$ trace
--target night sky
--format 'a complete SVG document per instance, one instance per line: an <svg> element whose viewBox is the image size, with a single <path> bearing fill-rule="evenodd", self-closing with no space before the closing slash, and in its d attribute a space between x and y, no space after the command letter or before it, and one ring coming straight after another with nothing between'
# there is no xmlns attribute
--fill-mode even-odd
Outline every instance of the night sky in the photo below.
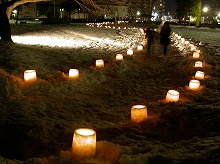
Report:
<svg viewBox="0 0 220 164"><path fill-rule="evenodd" d="M165 0L166 4L165 2L165 15L169 14L167 13L169 12L171 16L175 16L177 5L176 6L176 1L174 0Z"/></svg>

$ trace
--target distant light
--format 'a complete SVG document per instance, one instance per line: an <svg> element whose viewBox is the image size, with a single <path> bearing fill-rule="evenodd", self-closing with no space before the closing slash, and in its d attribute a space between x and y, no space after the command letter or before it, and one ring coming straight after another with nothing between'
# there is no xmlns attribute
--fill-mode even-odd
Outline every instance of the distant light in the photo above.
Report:
<svg viewBox="0 0 220 164"><path fill-rule="evenodd" d="M140 11L137 11L137 15L139 16L141 14Z"/></svg>
<svg viewBox="0 0 220 164"><path fill-rule="evenodd" d="M204 7L203 10L203 12L207 12L208 11L208 7Z"/></svg>

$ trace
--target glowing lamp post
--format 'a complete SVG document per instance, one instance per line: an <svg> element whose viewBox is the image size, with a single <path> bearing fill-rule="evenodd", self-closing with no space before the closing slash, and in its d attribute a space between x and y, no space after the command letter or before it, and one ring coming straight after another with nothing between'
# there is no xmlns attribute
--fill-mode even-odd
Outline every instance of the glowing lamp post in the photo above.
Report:
<svg viewBox="0 0 220 164"><path fill-rule="evenodd" d="M169 90L167 93L166 97L166 101L171 102L177 102L179 99L179 92L175 90Z"/></svg>
<svg viewBox="0 0 220 164"><path fill-rule="evenodd" d="M89 158L94 157L96 153L96 133L93 129L81 128L80 129L76 129L74 133L72 144L72 152L75 157L86 158L86 157Z"/></svg>
<svg viewBox="0 0 220 164"><path fill-rule="evenodd" d="M100 68L104 67L104 61L101 59L97 60L96 61L96 68Z"/></svg>
<svg viewBox="0 0 220 164"><path fill-rule="evenodd" d="M200 86L200 82L197 80L190 80L189 87L191 90L198 90Z"/></svg>
<svg viewBox="0 0 220 164"><path fill-rule="evenodd" d="M79 73L78 69L70 69L69 72L69 78L72 79L78 79L79 77Z"/></svg>
<svg viewBox="0 0 220 164"><path fill-rule="evenodd" d="M199 58L200 56L201 55L197 52L194 52L193 54L193 58Z"/></svg>
<svg viewBox="0 0 220 164"><path fill-rule="evenodd" d="M147 107L144 105L134 105L133 107L132 105L131 114L131 121L135 123L139 123L145 121L147 118Z"/></svg>
<svg viewBox="0 0 220 164"><path fill-rule="evenodd" d="M132 49L128 49L127 51L127 55L133 55L133 50Z"/></svg>
<svg viewBox="0 0 220 164"><path fill-rule="evenodd" d="M36 82L37 81L37 77L36 72L35 70L27 70L25 71L24 72L24 81L28 83Z"/></svg>
<svg viewBox="0 0 220 164"><path fill-rule="evenodd" d="M116 61L120 61L123 60L123 55L121 54L116 54Z"/></svg>
<svg viewBox="0 0 220 164"><path fill-rule="evenodd" d="M199 80L203 80L205 75L204 72L200 71L197 71L195 75L195 78Z"/></svg>
<svg viewBox="0 0 220 164"><path fill-rule="evenodd" d="M137 48L138 51L142 51L143 50L143 46L142 45L138 45Z"/></svg>
<svg viewBox="0 0 220 164"><path fill-rule="evenodd" d="M200 61L196 61L195 63L195 67L203 67L203 63Z"/></svg>

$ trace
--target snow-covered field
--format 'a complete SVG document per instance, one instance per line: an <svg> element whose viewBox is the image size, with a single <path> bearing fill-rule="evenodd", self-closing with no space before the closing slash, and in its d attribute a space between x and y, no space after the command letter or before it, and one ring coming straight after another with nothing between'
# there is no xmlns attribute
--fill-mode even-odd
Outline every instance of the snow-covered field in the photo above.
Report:
<svg viewBox="0 0 220 164"><path fill-rule="evenodd" d="M0 122L0 163L87 163L118 163L122 164L165 163L220 163L220 130L219 126L220 120L220 62L218 54L213 55L214 49L198 42L190 42L195 45L202 51L201 58L194 60L191 53L190 48L177 43L175 38L169 47L168 56L163 57L157 36L155 38L150 57L143 52L137 51L137 46L141 44L144 36L139 28L128 28L127 24L113 25L104 25L100 28L88 26L81 24L59 25L25 25L12 26L13 41L24 44L1 43L0 50L1 54L0 59L0 105L1 109ZM78 159L72 156L71 149L74 130L78 128L90 128L96 130L97 140L97 148L95 157L87 159ZM147 105L148 119L140 124L131 123L130 116L131 107L137 104ZM197 70L204 71L206 76L201 82L200 91L191 91L188 86L189 82L194 76ZM26 84L23 79L23 72L28 69L36 69L38 81L32 84ZM166 94L171 88L180 92L180 101L169 103L165 101ZM80 73L79 79L73 80L68 80L68 70L76 67ZM99 69L95 68L96 59L103 59L106 67ZM115 56L118 52L124 55L124 61L115 61ZM197 60L203 61L203 68L195 68L194 65ZM134 51L134 55L130 56L125 53L131 47Z"/></svg>

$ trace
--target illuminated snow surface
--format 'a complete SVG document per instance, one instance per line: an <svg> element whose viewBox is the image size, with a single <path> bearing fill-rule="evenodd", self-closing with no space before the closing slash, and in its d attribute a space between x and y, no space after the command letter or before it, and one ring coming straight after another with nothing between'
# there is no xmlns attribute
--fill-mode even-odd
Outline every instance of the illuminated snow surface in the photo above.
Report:
<svg viewBox="0 0 220 164"><path fill-rule="evenodd" d="M190 46L186 46L172 34L172 43L168 48L167 57L163 57L157 34L153 43L150 57L141 51L137 51L137 46L143 43L143 31L138 28L134 28L122 23L115 26L111 24L103 24L86 26L85 24L53 25L12 25L13 40L18 44L0 42L0 49L0 107L1 111L0 120L0 163L6 163L15 164L19 163L60 164L80 163L99 164L137 164L206 163L220 163L220 125L220 77L218 47L207 46L206 41L196 40L184 35L184 30L176 32L190 42ZM90 128L96 130L97 142L97 151L95 158L83 159L78 159L72 156L71 149L74 130L80 128ZM204 67L200 69L205 72L205 79L201 81L201 88L197 91L191 91L188 86L196 71L194 66L196 59L191 58L193 53L190 49L194 46L202 52L200 60L204 62ZM132 105L146 105L148 118L145 122L138 124L132 123L130 113ZM38 83L26 84L23 79L24 70L36 70ZM167 103L165 99L168 90L177 90L180 94L178 102ZM79 79L68 79L69 69L79 69ZM98 58L105 61L105 67L97 69L94 64ZM115 54L124 54L123 61L115 61ZM127 50L132 48L135 55L126 55Z"/></svg>

